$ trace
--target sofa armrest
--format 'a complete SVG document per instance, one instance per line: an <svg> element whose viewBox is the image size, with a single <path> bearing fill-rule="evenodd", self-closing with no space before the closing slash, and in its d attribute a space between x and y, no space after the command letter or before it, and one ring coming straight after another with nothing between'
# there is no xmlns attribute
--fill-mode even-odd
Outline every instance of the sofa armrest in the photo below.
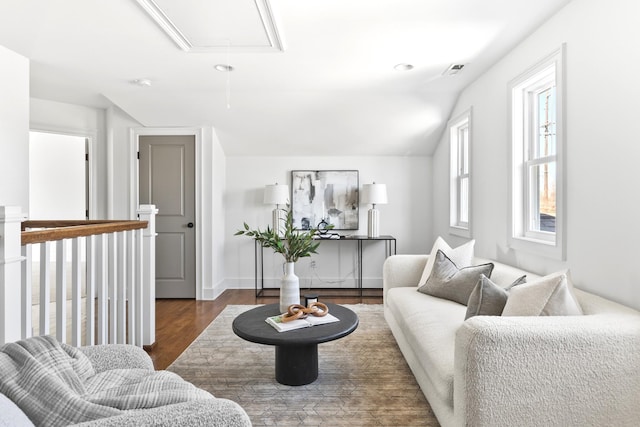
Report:
<svg viewBox="0 0 640 427"><path fill-rule="evenodd" d="M181 427L198 426L251 427L251 422L246 412L236 403L230 400L218 398L211 398L179 403L155 408L125 411L120 415L78 424L75 426L90 427L119 427L128 426L132 427L147 426L162 426Z"/></svg>
<svg viewBox="0 0 640 427"><path fill-rule="evenodd" d="M387 258L383 265L383 297L386 298L387 291L392 288L397 287L417 286L425 267L429 255L404 255L393 255Z"/></svg>
<svg viewBox="0 0 640 427"><path fill-rule="evenodd" d="M465 321L456 334L454 388L454 410L458 425L499 426L635 425L640 418L640 406L636 404L640 387L640 315L597 315L542 317L499 317L478 316Z"/></svg>
<svg viewBox="0 0 640 427"><path fill-rule="evenodd" d="M147 353L142 349L133 345L117 344L100 345L81 347L78 349L89 358L96 372L97 373L113 369L141 369L154 370L153 362Z"/></svg>

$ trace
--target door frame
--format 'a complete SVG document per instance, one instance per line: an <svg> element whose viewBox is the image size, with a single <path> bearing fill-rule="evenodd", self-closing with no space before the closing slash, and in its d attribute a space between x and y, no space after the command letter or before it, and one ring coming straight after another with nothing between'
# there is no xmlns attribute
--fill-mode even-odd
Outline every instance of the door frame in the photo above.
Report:
<svg viewBox="0 0 640 427"><path fill-rule="evenodd" d="M203 300L203 295L202 282L203 272L202 251L203 234L202 219L202 201L203 197L202 190L202 152L203 128L188 127L190 128L132 128L130 131L130 179L131 186L129 191L130 197L130 218L137 219L137 210L139 206L139 167L137 155L139 148L139 136L194 136L195 142L195 220L196 225L195 238L195 242L196 264L195 269L196 291L196 300Z"/></svg>
<svg viewBox="0 0 640 427"><path fill-rule="evenodd" d="M86 148L88 156L87 171L87 178L88 178L86 191L88 192L87 208L89 211L88 219L96 219L100 218L98 211L97 200L96 196L98 193L97 182L98 184L97 170L98 158L96 147L97 135L96 131L72 129L68 128L44 125L30 124L29 130L34 132L55 134L72 136L85 138L86 142Z"/></svg>

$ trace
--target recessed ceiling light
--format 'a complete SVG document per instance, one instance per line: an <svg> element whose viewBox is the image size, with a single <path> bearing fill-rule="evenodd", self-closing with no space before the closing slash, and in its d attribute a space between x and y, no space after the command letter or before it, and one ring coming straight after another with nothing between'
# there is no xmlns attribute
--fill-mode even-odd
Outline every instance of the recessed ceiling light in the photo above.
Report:
<svg viewBox="0 0 640 427"><path fill-rule="evenodd" d="M214 66L215 70L222 72L229 72L234 70L234 69L231 65L225 64L218 64Z"/></svg>
<svg viewBox="0 0 640 427"><path fill-rule="evenodd" d="M394 69L397 71L408 71L413 69L414 67L413 65L405 63L401 63L396 65L395 64Z"/></svg>
<svg viewBox="0 0 640 427"><path fill-rule="evenodd" d="M150 79L146 78L139 78L141 79L136 79L130 82L133 84L144 87L149 87L152 85L152 81Z"/></svg>

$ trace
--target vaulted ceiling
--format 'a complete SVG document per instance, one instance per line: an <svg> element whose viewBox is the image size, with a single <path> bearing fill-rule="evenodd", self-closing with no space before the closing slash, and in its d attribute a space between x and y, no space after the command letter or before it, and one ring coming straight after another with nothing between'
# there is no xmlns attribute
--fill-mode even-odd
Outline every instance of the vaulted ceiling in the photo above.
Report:
<svg viewBox="0 0 640 427"><path fill-rule="evenodd" d="M31 59L31 97L102 108L114 104L145 126L214 126L226 155L430 155L441 136L459 92L570 0L124 0L1 0L0 5L0 44ZM455 63L465 67L453 76L445 71ZM218 64L233 66L230 72L215 70ZM412 64L411 70L395 70L397 64Z"/></svg>

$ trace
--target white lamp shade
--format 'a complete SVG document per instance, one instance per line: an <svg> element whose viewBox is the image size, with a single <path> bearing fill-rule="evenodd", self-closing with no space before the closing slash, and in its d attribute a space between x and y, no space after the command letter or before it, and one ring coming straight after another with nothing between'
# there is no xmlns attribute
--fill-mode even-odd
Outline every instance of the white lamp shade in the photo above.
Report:
<svg viewBox="0 0 640 427"><path fill-rule="evenodd" d="M264 195L264 203L274 205L285 204L288 202L289 194L289 190L288 185L283 185L275 184L273 185L266 185Z"/></svg>
<svg viewBox="0 0 640 427"><path fill-rule="evenodd" d="M387 195L386 184L378 184L374 183L372 184L363 184L362 192L361 197L361 203L368 204L386 204L388 200Z"/></svg>

